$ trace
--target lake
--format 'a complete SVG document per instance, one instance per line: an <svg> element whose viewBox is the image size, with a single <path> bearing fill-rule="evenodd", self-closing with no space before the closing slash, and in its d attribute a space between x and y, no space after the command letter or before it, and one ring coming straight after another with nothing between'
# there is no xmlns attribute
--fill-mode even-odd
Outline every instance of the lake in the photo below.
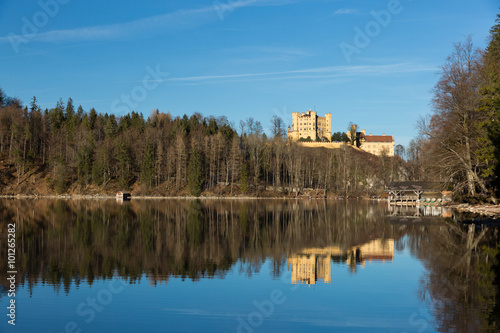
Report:
<svg viewBox="0 0 500 333"><path fill-rule="evenodd" d="M0 284L1 332L324 332L477 332L500 329L498 231L470 229L455 222L460 215L438 207L403 208L366 200L141 200L133 198L129 203L110 200L0 200ZM11 243L15 249L15 258L8 249Z"/></svg>

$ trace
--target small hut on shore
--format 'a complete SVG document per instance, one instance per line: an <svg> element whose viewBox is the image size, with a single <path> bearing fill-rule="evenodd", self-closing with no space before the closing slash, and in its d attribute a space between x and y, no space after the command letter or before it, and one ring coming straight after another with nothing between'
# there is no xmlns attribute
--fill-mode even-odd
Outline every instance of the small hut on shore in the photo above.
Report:
<svg viewBox="0 0 500 333"><path fill-rule="evenodd" d="M116 193L116 199L126 200L130 200L131 196L131 194L129 192L125 191L120 191Z"/></svg>

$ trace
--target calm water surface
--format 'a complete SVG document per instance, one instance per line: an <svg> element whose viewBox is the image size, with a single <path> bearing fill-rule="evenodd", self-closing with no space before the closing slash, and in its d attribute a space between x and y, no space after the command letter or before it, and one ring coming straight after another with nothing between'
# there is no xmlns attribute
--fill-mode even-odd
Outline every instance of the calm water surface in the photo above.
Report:
<svg viewBox="0 0 500 333"><path fill-rule="evenodd" d="M0 200L0 332L321 332L478 332L498 329L500 323L498 251L498 234L493 229L482 234L453 223L454 214L439 208L390 208L383 204L368 201L292 200L134 200L130 202L70 200ZM16 296L9 297L7 237L9 223L16 223ZM11 299L16 299L15 326L8 324L8 306Z"/></svg>

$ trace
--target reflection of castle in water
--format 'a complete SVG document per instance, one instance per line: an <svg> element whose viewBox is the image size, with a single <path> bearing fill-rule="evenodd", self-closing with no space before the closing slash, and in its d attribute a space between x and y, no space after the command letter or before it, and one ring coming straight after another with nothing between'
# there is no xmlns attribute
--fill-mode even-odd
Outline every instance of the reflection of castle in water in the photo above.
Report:
<svg viewBox="0 0 500 333"><path fill-rule="evenodd" d="M394 255L394 239L377 239L367 243L349 248L342 248L338 246L334 246L322 248L316 248L304 249L299 253L289 256L287 260L288 267L292 269L292 273L291 284L303 283L308 284L316 284L316 281L323 279L325 283L331 283L331 262L346 262L354 272L357 265L365 265L366 261L371 262L377 261L384 262L389 259L392 262Z"/></svg>

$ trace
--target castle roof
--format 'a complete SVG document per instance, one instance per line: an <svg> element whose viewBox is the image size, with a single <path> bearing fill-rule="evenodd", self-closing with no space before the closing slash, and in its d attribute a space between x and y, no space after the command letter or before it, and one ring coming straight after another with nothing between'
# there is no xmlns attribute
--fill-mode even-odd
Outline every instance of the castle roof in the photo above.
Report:
<svg viewBox="0 0 500 333"><path fill-rule="evenodd" d="M412 191L416 190L433 191L439 191L443 187L443 183L435 182L412 181L407 181L405 182L390 182L389 187L388 186L389 191Z"/></svg>
<svg viewBox="0 0 500 333"><path fill-rule="evenodd" d="M392 136L392 135L387 136L383 135L365 135L364 138L366 142L393 142L394 140Z"/></svg>

